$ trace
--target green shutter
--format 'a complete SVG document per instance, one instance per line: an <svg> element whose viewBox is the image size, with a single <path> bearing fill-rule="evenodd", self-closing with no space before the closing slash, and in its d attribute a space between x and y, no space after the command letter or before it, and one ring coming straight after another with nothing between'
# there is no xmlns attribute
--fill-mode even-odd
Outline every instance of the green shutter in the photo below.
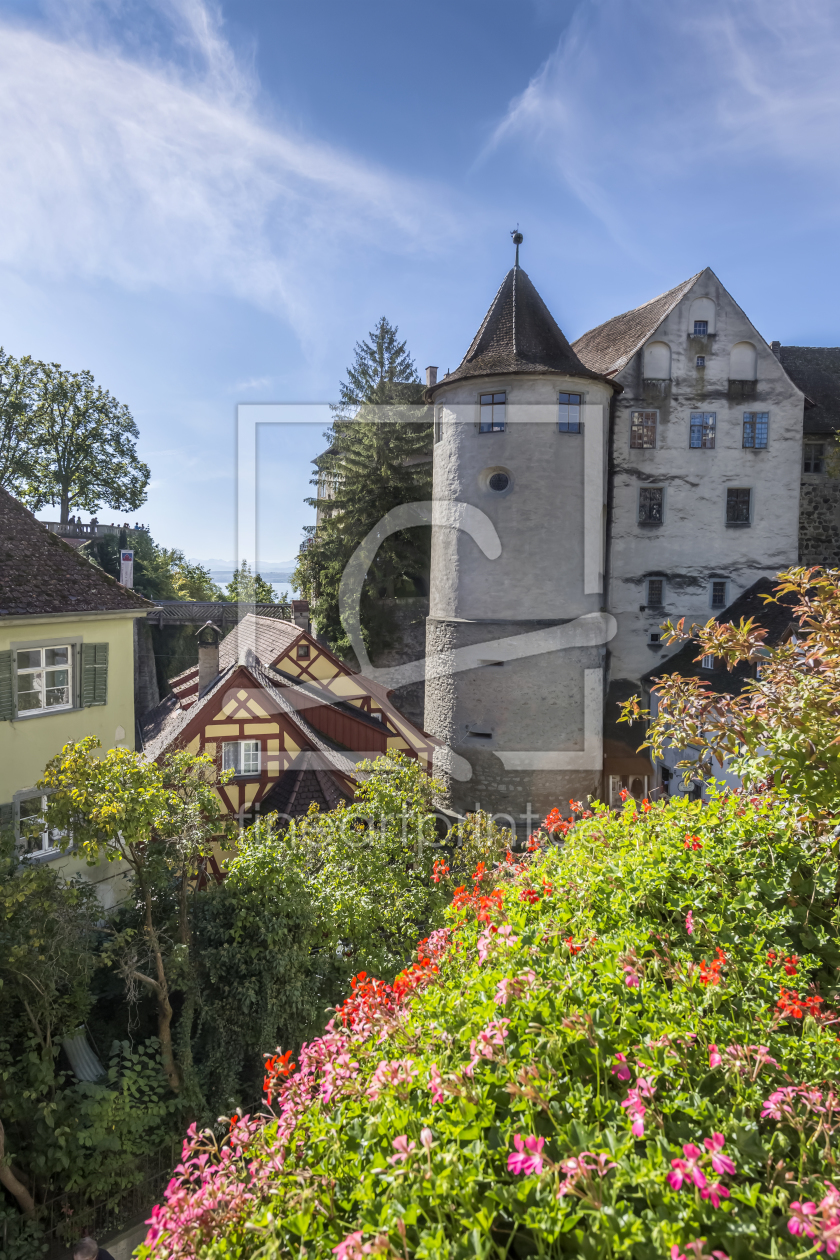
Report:
<svg viewBox="0 0 840 1260"><path fill-rule="evenodd" d="M0 721L10 720L14 719L14 701L12 681L12 654L10 650L0 651Z"/></svg>
<svg viewBox="0 0 840 1260"><path fill-rule="evenodd" d="M90 644L85 642L82 647L82 703L84 707L107 704L107 684L109 643Z"/></svg>

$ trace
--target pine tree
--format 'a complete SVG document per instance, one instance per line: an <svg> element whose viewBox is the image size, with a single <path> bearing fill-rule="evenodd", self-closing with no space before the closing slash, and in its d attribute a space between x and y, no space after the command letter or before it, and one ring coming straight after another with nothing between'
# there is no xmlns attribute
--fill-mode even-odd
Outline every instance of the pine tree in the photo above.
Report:
<svg viewBox="0 0 840 1260"><path fill-rule="evenodd" d="M389 510L404 503L431 499L431 410L422 403L423 388L404 341L398 339L398 329L382 317L367 339L355 345L354 360L341 387L332 427L325 435L330 446L316 461L318 494L306 501L319 510L319 524L309 530L292 582L312 603L318 628L339 654L350 655L351 645L340 619L338 592L343 570L357 546ZM431 533L429 527L417 527L389 536L380 547L363 586L361 607L363 636L371 654L394 643L395 625L390 603L393 598L427 592Z"/></svg>

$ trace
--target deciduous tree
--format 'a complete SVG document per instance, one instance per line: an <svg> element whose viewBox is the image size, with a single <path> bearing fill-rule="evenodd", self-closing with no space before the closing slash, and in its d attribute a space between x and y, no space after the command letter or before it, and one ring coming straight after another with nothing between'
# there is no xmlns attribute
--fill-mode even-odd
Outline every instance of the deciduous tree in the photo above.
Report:
<svg viewBox="0 0 840 1260"><path fill-rule="evenodd" d="M118 511L137 509L145 500L151 470L137 457L136 444L139 432L128 408L97 384L89 371L71 372L54 363L39 365L36 398L32 415L31 447L22 497L34 511L48 504L59 504L61 524L66 524L72 508L95 512L104 504Z"/></svg>
<svg viewBox="0 0 840 1260"><path fill-rule="evenodd" d="M67 746L49 762L39 786L49 792L46 823L64 835L64 846L73 841L92 863L104 856L109 861L124 860L134 874L143 915L143 936L138 942L128 933L118 942L121 968L129 985L142 984L155 998L164 1072L173 1091L181 1089L182 1075L174 1056L172 1036L172 972L179 973L189 962L190 934L188 900L198 861L210 851L211 837L228 832L212 782L217 778L211 758L181 751L168 755L161 764L146 761L130 749L115 748L98 758L95 751L100 742L91 736ZM156 894L175 885L178 899L177 947L173 951L156 917Z"/></svg>

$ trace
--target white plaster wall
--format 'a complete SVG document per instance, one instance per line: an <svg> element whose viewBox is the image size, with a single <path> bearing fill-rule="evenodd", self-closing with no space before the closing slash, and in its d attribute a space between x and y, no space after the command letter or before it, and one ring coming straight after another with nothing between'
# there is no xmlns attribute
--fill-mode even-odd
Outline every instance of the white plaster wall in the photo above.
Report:
<svg viewBox="0 0 840 1260"><path fill-rule="evenodd" d="M727 579L729 604L761 576L771 576L797 561L803 399L766 343L714 275L708 271L648 340L665 341L671 346L671 389L644 386L641 349L618 376L626 391L616 399L613 434L614 488L609 565L608 606L620 626L611 646L610 677L636 679L667 659L668 651L648 648L649 636L665 618L705 621L714 614L710 606L711 579ZM730 352L734 343L751 340L758 350L756 396L739 402L728 397ZM659 408L656 450L630 450L630 411ZM689 420L691 410L715 411L717 419L715 450L689 449ZM752 488L753 518L750 527L726 526L726 486ZM759 451L742 448L742 420L744 411L769 411L769 447ZM638 525L638 492L645 485L665 487L664 523L660 526ZM715 334L702 340L689 335L692 303L700 296L715 301ZM648 576L665 576L665 607L642 612ZM697 353L707 356L704 370L694 366Z"/></svg>
<svg viewBox="0 0 840 1260"><path fill-rule="evenodd" d="M606 430L611 389L602 383L572 378L522 376L457 382L436 392L435 404L443 407L442 438L434 448L434 498L478 506L494 523L503 549L498 559L487 559L468 535L447 529L433 529L431 573L431 617L475 619L567 619L600 609L603 602L603 520L606 490ZM479 434L479 394L503 391L507 394L507 431ZM559 391L582 393L584 402L584 433L558 433L557 395ZM486 476L489 470L505 470L512 478L512 488L503 495L486 488Z"/></svg>

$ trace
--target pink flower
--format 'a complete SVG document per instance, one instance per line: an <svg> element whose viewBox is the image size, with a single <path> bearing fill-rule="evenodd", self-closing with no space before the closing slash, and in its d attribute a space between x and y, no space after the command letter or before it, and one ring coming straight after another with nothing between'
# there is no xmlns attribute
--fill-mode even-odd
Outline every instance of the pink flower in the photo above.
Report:
<svg viewBox="0 0 840 1260"><path fill-rule="evenodd" d="M726 1173L734 1174L736 1170L733 1162L730 1158L719 1153L725 1144L724 1136L719 1133L715 1133L709 1138L704 1139L704 1144L712 1156L711 1161L713 1170L718 1174Z"/></svg>
<svg viewBox="0 0 840 1260"><path fill-rule="evenodd" d="M721 1198L726 1198L730 1197L730 1192L721 1183L709 1184L701 1190L701 1195L702 1199L711 1201L714 1208L717 1209L720 1205Z"/></svg>
<svg viewBox="0 0 840 1260"><path fill-rule="evenodd" d="M407 1161L416 1148L416 1143L408 1139L407 1135L401 1135L393 1140L392 1145L397 1154L389 1157L388 1162L394 1165Z"/></svg>
<svg viewBox="0 0 840 1260"><path fill-rule="evenodd" d="M631 1073L628 1065L626 1056L622 1053L616 1053L617 1063L611 1067L611 1074L615 1075L620 1080L625 1081L631 1079Z"/></svg>
<svg viewBox="0 0 840 1260"><path fill-rule="evenodd" d="M431 1129L427 1127L422 1127L420 1135L420 1139L421 1143L426 1150L430 1149L433 1143L433 1133Z"/></svg>
<svg viewBox="0 0 840 1260"><path fill-rule="evenodd" d="M688 934L692 935L694 931L693 920L693 915L692 911L689 911L686 918L686 929Z"/></svg>
<svg viewBox="0 0 840 1260"><path fill-rule="evenodd" d="M544 1145L544 1139L533 1136L528 1136L523 1139L520 1135L514 1135L514 1142L515 1151L509 1154L507 1164L508 1170L517 1175L541 1174L543 1169L543 1161L541 1153Z"/></svg>
<svg viewBox="0 0 840 1260"><path fill-rule="evenodd" d="M683 1149L685 1160L675 1159L671 1160L672 1170L667 1177L668 1184L675 1190L680 1190L684 1184L693 1184L702 1190L706 1185L706 1178L699 1165L703 1152L696 1146L692 1144L684 1144Z"/></svg>
<svg viewBox="0 0 840 1260"><path fill-rule="evenodd" d="M432 1063L430 1067L428 1087L432 1094L432 1103L437 1104L442 1103L444 1096L442 1091L443 1079L440 1070L436 1064Z"/></svg>
<svg viewBox="0 0 840 1260"><path fill-rule="evenodd" d="M632 1120L631 1131L635 1137L640 1138L644 1136L644 1117L646 1113L646 1108L642 1100L643 1096L652 1097L654 1090L647 1078L639 1078L636 1087L628 1091L627 1097L621 1104L622 1109L626 1109L629 1116Z"/></svg>
<svg viewBox="0 0 840 1260"><path fill-rule="evenodd" d="M525 990L533 985L536 979L536 975L531 969L515 977L507 977L501 980L496 988L495 1000L497 1004L505 1005L513 999L521 998Z"/></svg>
<svg viewBox="0 0 840 1260"><path fill-rule="evenodd" d="M712 1043L709 1049L709 1065L710 1069L713 1069L721 1064L723 1060L716 1044Z"/></svg>
<svg viewBox="0 0 840 1260"><path fill-rule="evenodd" d="M794 1215L788 1223L789 1232L794 1235L805 1235L811 1237L815 1235L808 1218L817 1213L817 1206L815 1202L809 1201L802 1203L795 1201L790 1206Z"/></svg>
<svg viewBox="0 0 840 1260"><path fill-rule="evenodd" d="M637 988L640 987L641 977L637 969L629 964L625 964L623 969L625 974L624 980L627 987Z"/></svg>

